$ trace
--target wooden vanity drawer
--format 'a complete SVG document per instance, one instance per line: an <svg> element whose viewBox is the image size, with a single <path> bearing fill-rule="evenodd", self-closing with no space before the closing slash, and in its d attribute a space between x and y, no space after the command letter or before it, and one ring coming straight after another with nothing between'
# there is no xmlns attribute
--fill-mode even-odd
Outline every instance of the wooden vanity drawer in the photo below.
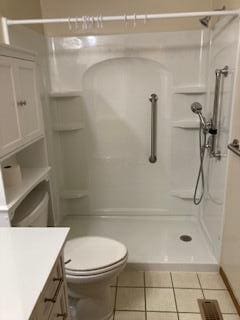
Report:
<svg viewBox="0 0 240 320"><path fill-rule="evenodd" d="M66 304L66 298L65 294L64 287L62 287L59 293L58 299L57 300L52 310L49 320L68 320L69 318L68 312L68 308Z"/></svg>
<svg viewBox="0 0 240 320"><path fill-rule="evenodd" d="M58 297L60 293L63 286L64 276L63 277L62 263L61 258L59 258L50 275L47 282L45 287L41 295L38 305L38 314L40 317L40 319L48 319L49 316L58 299Z"/></svg>

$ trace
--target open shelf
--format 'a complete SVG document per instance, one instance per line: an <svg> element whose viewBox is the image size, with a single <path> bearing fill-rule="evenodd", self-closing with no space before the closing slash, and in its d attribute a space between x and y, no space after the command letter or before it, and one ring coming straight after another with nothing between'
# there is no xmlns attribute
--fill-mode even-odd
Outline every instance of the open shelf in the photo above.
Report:
<svg viewBox="0 0 240 320"><path fill-rule="evenodd" d="M55 91L50 92L49 96L52 98L71 98L78 97L82 95L82 92L77 90L69 90L70 91L53 92Z"/></svg>
<svg viewBox="0 0 240 320"><path fill-rule="evenodd" d="M33 139L30 141L29 141L17 148L15 150L8 153L1 157L0 158L0 163L4 162L5 161L9 158L15 154L18 154L16 153L23 151L24 153L24 150L28 148L30 146L39 141L43 141L45 137L44 135L39 135L39 136L34 139Z"/></svg>
<svg viewBox="0 0 240 320"><path fill-rule="evenodd" d="M84 126L82 122L74 122L76 123L60 124L54 124L53 126L53 130L56 131L70 131L79 130L84 128Z"/></svg>
<svg viewBox="0 0 240 320"><path fill-rule="evenodd" d="M78 199L88 196L88 194L87 190L73 189L65 189L67 190L62 190L61 194L60 192L60 197L63 199L67 200L74 199Z"/></svg>
<svg viewBox="0 0 240 320"><path fill-rule="evenodd" d="M177 94L186 94L190 95L205 94L207 89L206 90L206 86L202 85L193 85L189 86L178 86L174 87L174 93Z"/></svg>
<svg viewBox="0 0 240 320"><path fill-rule="evenodd" d="M187 129L198 129L199 127L199 120L184 119L184 120L173 121L172 124L172 126L176 128Z"/></svg>
<svg viewBox="0 0 240 320"><path fill-rule="evenodd" d="M7 210L16 208L18 205L30 191L42 181L47 180L51 168L50 167L47 167L43 168L21 168L22 176L22 182L18 186L12 187L6 187L5 191L6 197L6 205L0 205L0 210Z"/></svg>
<svg viewBox="0 0 240 320"><path fill-rule="evenodd" d="M192 200L194 196L194 190L173 190L171 193L171 195L177 198L185 200Z"/></svg>

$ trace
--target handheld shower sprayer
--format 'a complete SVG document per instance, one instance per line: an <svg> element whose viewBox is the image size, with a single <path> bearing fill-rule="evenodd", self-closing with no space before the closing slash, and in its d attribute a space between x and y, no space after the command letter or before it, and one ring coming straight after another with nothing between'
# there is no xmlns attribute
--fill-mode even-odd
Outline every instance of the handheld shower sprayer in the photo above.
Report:
<svg viewBox="0 0 240 320"><path fill-rule="evenodd" d="M193 200L195 205L199 205L202 200L204 194L205 184L204 173L203 164L205 153L205 151L207 147L207 135L209 128L209 124L206 120L204 116L202 114L202 105L198 102L194 102L191 104L191 108L192 112L198 115L200 121L199 132L199 145L200 165L197 180L194 192L194 196ZM202 185L200 196L198 196L198 191L199 185L200 181Z"/></svg>
<svg viewBox="0 0 240 320"><path fill-rule="evenodd" d="M207 131L208 129L208 124L205 118L202 114L202 105L198 102L194 102L191 104L191 108L192 112L198 115L201 125L202 129Z"/></svg>
<svg viewBox="0 0 240 320"><path fill-rule="evenodd" d="M225 68L215 70L215 75L216 79L215 84L213 111L212 118L208 122L202 113L202 105L198 102L192 102L191 107L192 112L198 115L200 121L199 132L199 147L200 165L198 173L197 180L194 193L194 204L196 205L200 204L204 194L205 185L204 176L204 170L203 165L205 153L206 149L209 149L209 153L210 157L214 157L215 159L220 160L221 158L221 153L218 146L217 136L219 133L219 121L220 123L219 114L219 109L221 106L221 94L222 84L223 78L228 76L229 70L228 66L223 67ZM200 194L198 194L199 184L201 181L202 187ZM210 135L207 142L207 134L211 134Z"/></svg>
<svg viewBox="0 0 240 320"><path fill-rule="evenodd" d="M198 102L193 102L191 105L191 109L194 113L198 114L201 113L202 109L202 105Z"/></svg>

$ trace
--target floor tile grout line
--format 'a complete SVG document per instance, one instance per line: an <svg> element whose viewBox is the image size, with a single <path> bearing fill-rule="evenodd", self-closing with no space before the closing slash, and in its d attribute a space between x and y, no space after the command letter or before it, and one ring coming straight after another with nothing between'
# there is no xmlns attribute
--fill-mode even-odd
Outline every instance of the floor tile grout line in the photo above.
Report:
<svg viewBox="0 0 240 320"><path fill-rule="evenodd" d="M115 320L116 305L117 299L118 284L118 278L117 276L116 283L116 287L114 301L114 305L113 316L113 320Z"/></svg>
<svg viewBox="0 0 240 320"><path fill-rule="evenodd" d="M199 283L203 296L204 300L205 298L206 300L203 288L199 277L198 272L196 272L196 273Z"/></svg>
<svg viewBox="0 0 240 320"><path fill-rule="evenodd" d="M157 313L164 314L187 314L185 315L192 314L197 315L201 314L200 312L190 311L189 312L185 311L178 312L176 311L161 311L151 310L146 311L150 313L154 313L159 314ZM120 309L122 310L117 310L115 311L124 312L130 312L128 313L134 312L145 313L145 310L139 310L135 309L131 310L127 309ZM237 315L237 313L221 313L224 315Z"/></svg>
<svg viewBox="0 0 240 320"><path fill-rule="evenodd" d="M200 313L201 312L189 311L190 312L184 311L179 312L175 311L159 311L153 310L149 310L146 312L152 313L159 314L157 313L164 314L178 314L176 313L182 314L186 314L186 315L190 314L199 315ZM122 310L117 310L115 311L122 312L130 312L128 313L134 312L145 313L145 311L143 310L139 310L131 309L133 310L125 309L120 309ZM222 314L233 315L237 315L237 313L224 313Z"/></svg>
<svg viewBox="0 0 240 320"><path fill-rule="evenodd" d="M177 289L188 290L200 290L200 289L208 291L229 291L226 289L216 289L202 288L201 286L199 287L176 287L176 286L173 288ZM151 290L151 288L164 289L172 289L173 287L167 286L169 287L165 286L166 287L162 286L145 286L146 288L150 288ZM119 288L143 288L145 287L143 286L119 286L117 287ZM111 286L112 287L116 287L118 286Z"/></svg>
<svg viewBox="0 0 240 320"><path fill-rule="evenodd" d="M145 272L143 272L143 276L144 286L144 297L145 311L145 320L147 320L147 310L146 295L146 285Z"/></svg>
<svg viewBox="0 0 240 320"><path fill-rule="evenodd" d="M179 320L179 315L177 303L175 290L172 276L172 272L170 272L170 275L172 286L174 297L175 304L177 315L177 319Z"/></svg>

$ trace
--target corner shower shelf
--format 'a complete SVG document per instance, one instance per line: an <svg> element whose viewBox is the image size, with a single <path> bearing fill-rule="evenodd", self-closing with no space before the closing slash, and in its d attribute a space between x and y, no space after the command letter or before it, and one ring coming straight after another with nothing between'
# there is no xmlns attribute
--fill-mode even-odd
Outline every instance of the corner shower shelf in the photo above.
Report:
<svg viewBox="0 0 240 320"><path fill-rule="evenodd" d="M176 86L174 89L174 93L177 94L185 94L190 95L205 94L206 92L206 86L200 85L194 85L192 86Z"/></svg>
<svg viewBox="0 0 240 320"><path fill-rule="evenodd" d="M71 98L78 97L82 95L82 92L77 90L70 90L68 91L55 92L53 91L49 93L50 97L55 98Z"/></svg>
<svg viewBox="0 0 240 320"><path fill-rule="evenodd" d="M187 129L198 129L199 127L199 120L193 120L189 119L191 120L185 119L187 120L182 120L174 121L172 122L172 126L176 128Z"/></svg>
<svg viewBox="0 0 240 320"><path fill-rule="evenodd" d="M171 192L171 195L177 198L185 200L191 200L193 199L194 191L195 190L175 190Z"/></svg>
<svg viewBox="0 0 240 320"><path fill-rule="evenodd" d="M22 182L19 186L13 187L7 187L6 190L6 205L2 205L0 206L0 210L7 210L16 208L18 205L30 191L42 181L48 179L48 175L50 171L51 167L47 167L43 168L23 168L21 169L22 175Z"/></svg>
<svg viewBox="0 0 240 320"><path fill-rule="evenodd" d="M78 199L88 196L88 194L87 190L75 189L68 189L70 190L65 189L67 190L62 190L61 194L60 192L60 196L62 199L69 200L74 199Z"/></svg>
<svg viewBox="0 0 240 320"><path fill-rule="evenodd" d="M74 122L76 123L62 124L54 124L53 126L53 130L56 131L70 131L79 130L84 128L84 126L82 122Z"/></svg>

